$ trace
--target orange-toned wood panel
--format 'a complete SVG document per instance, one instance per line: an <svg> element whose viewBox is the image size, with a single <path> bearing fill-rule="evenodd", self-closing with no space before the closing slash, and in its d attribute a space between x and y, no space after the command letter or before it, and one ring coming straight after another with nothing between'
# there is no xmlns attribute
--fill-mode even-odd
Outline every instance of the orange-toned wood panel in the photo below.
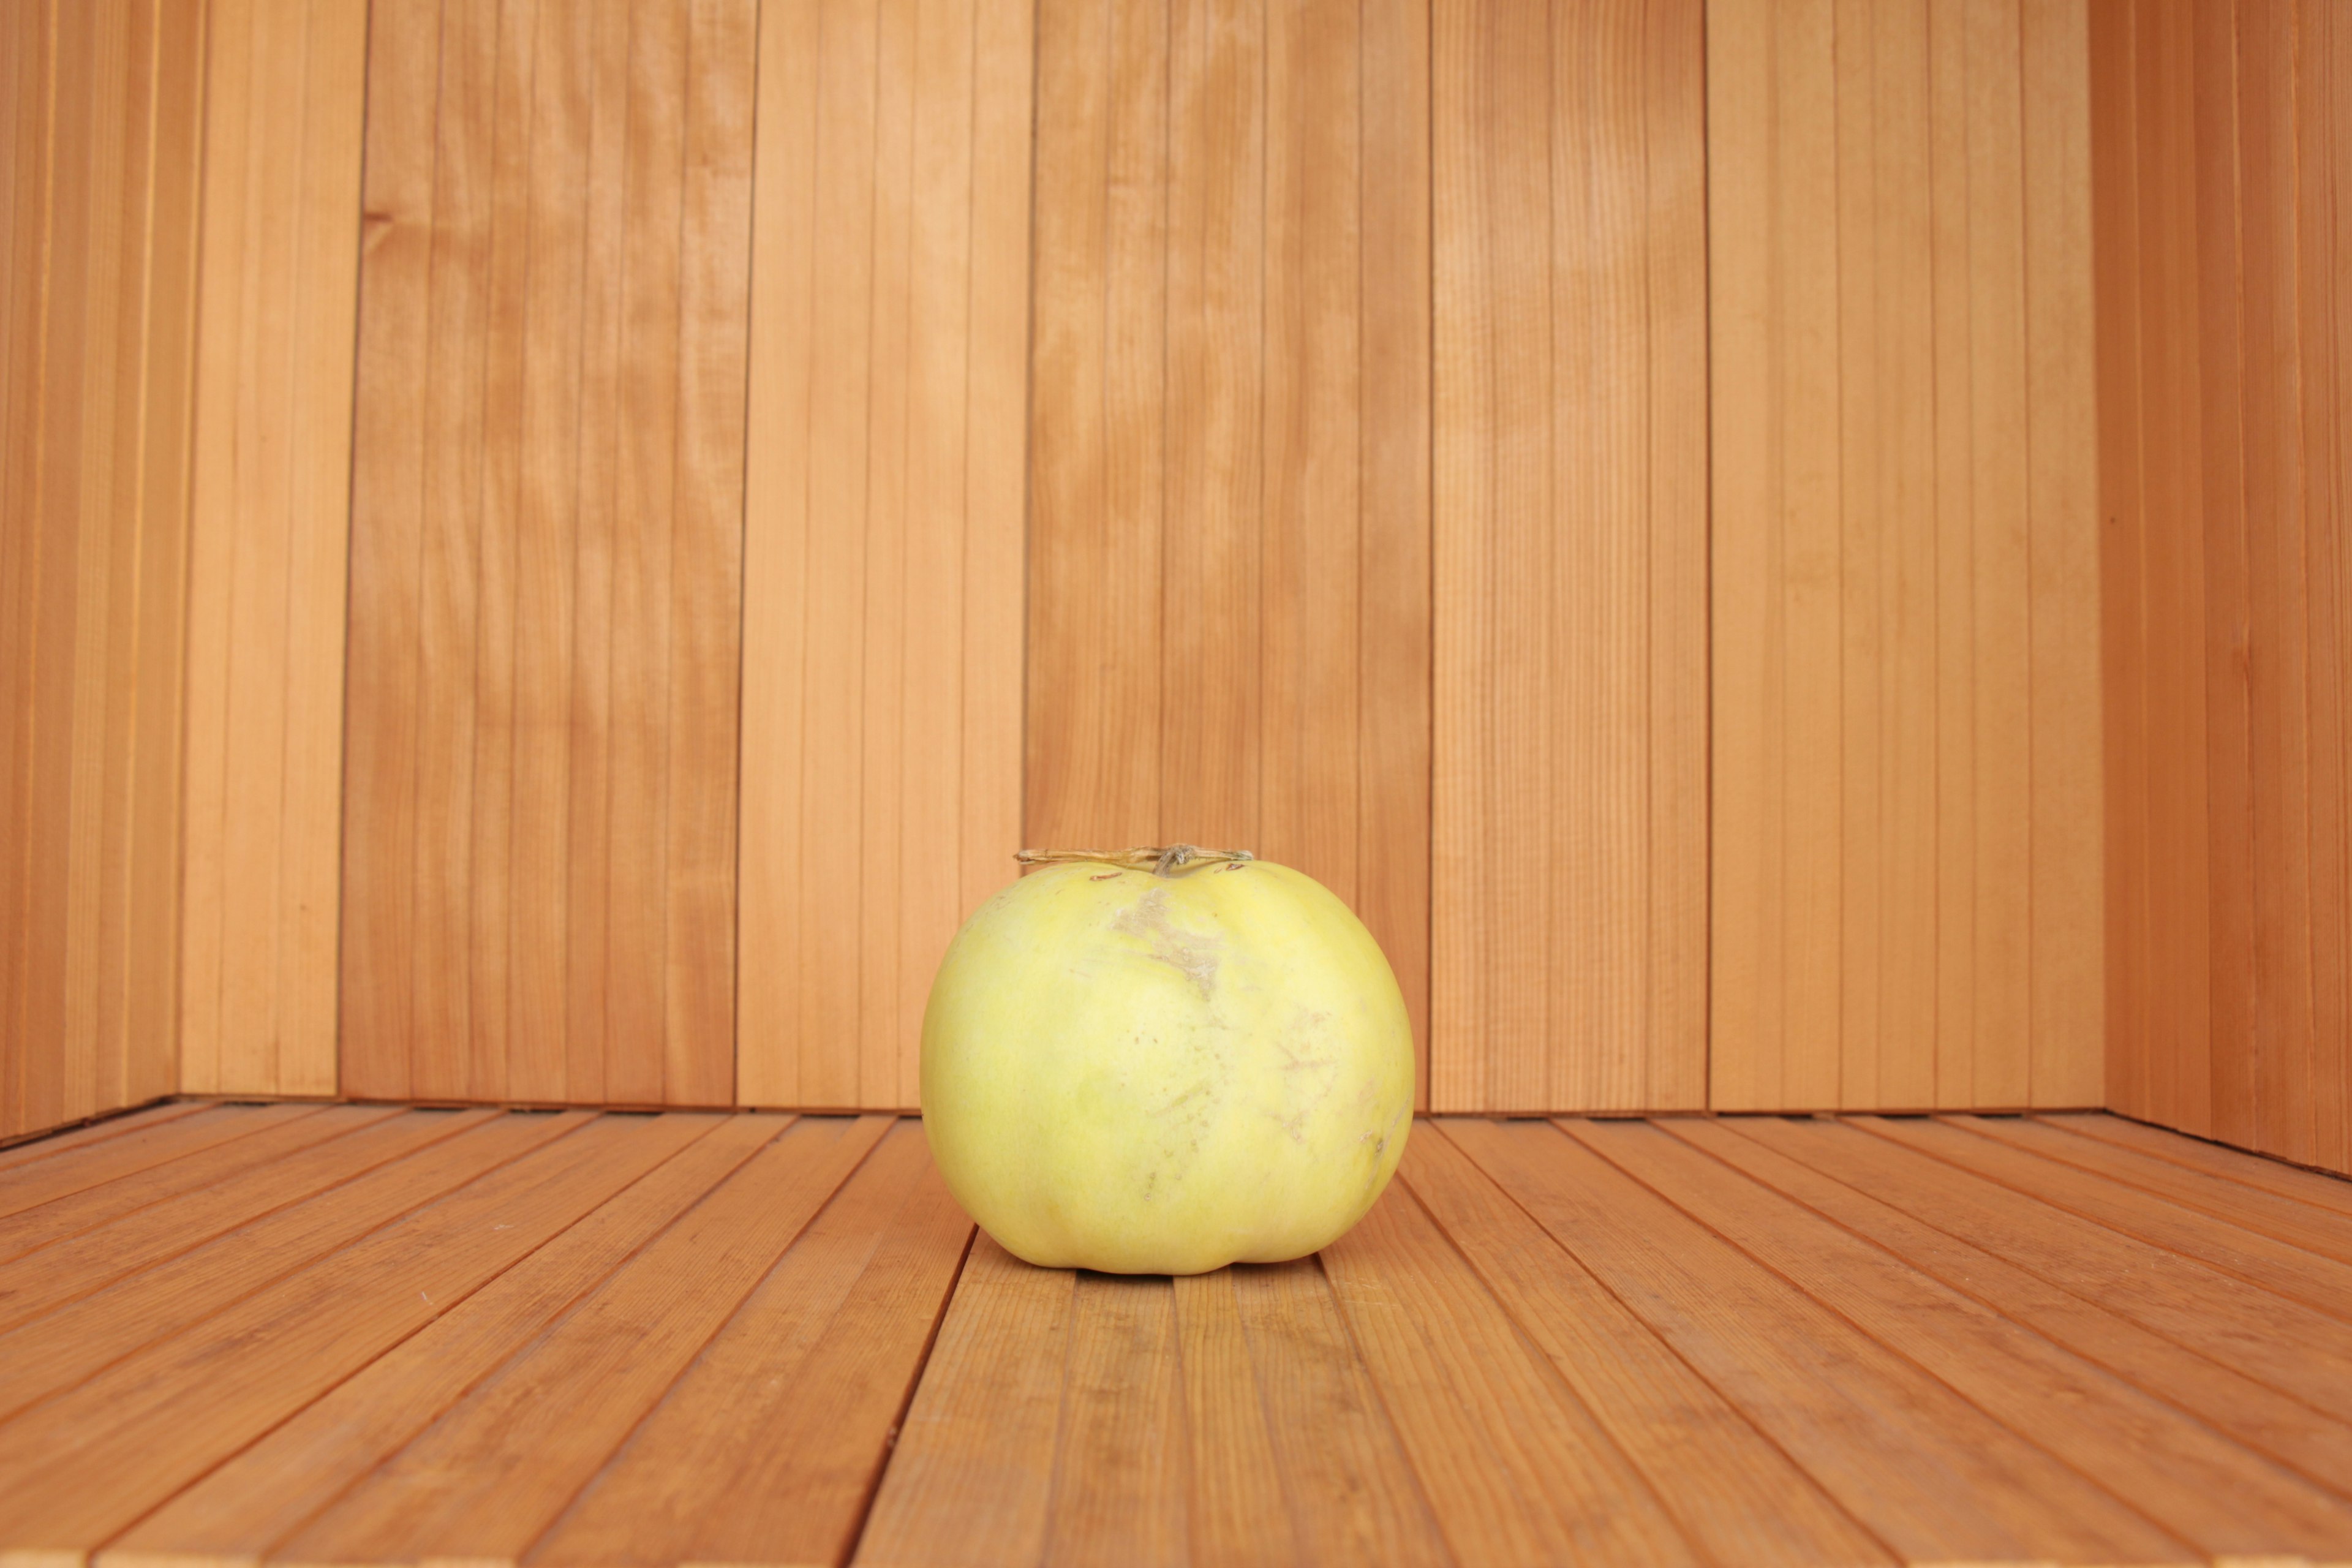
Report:
<svg viewBox="0 0 2352 1568"><path fill-rule="evenodd" d="M1108 847L1181 841L1247 848L1314 875L1362 914L1394 964L1422 1040L1427 1041L1429 852L1429 13L1414 0L1357 5L1262 0L1047 0L1038 10L1024 837L1038 847Z"/></svg>
<svg viewBox="0 0 2352 1568"><path fill-rule="evenodd" d="M1714 513L1711 1102L1718 1110L2093 1105L2099 1101L2103 994L2101 701L2092 328L2085 0L1709 0L1707 37Z"/></svg>
<svg viewBox="0 0 2352 1568"><path fill-rule="evenodd" d="M344 634L365 14L341 0L216 0L210 11L187 655L187 852L184 887L180 1086L199 1092L319 1094L334 1092Z"/></svg>
<svg viewBox="0 0 2352 1568"><path fill-rule="evenodd" d="M162 0L26 0L0 8L0 1140L171 1092L178 972L182 684L204 6Z"/></svg>
<svg viewBox="0 0 2352 1568"><path fill-rule="evenodd" d="M724 1105L732 1099L737 700L756 7L747 0L653 0L632 7L385 0L373 8L367 44L366 233L360 287L341 947L341 1088L359 1097Z"/></svg>
<svg viewBox="0 0 2352 1568"><path fill-rule="evenodd" d="M1443 1110L1697 1109L1706 1097L1706 237L1702 5L1696 0L1608 6L1440 0L1434 24L1435 270L1434 859L1432 1103Z"/></svg>
<svg viewBox="0 0 2352 1568"><path fill-rule="evenodd" d="M921 1019L933 970L961 920L1013 875L1019 832L1032 32L1030 7L976 0L821 0L763 8L760 37L745 554L739 1100L757 1106L914 1108Z"/></svg>
<svg viewBox="0 0 2352 1568"><path fill-rule="evenodd" d="M2352 685L2352 557L2343 525L2352 457L2352 17L2325 0L2201 0L2095 8L2093 37L2102 507L2105 516L2109 966L2108 1104L2130 1114L2304 1163L2352 1172L2352 764L2344 707Z"/></svg>

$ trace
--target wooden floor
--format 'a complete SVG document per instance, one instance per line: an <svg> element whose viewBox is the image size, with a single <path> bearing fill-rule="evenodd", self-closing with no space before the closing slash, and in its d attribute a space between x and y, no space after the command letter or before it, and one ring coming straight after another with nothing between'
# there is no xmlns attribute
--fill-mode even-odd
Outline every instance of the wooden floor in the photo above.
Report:
<svg viewBox="0 0 2352 1568"><path fill-rule="evenodd" d="M0 1564L485 1562L565 1564L1444 1563L2183 1563L2263 1556L2352 1562L2352 1185L2105 1117L1423 1122L1375 1215L1318 1259L1169 1282L1030 1269L971 1232L908 1120L176 1104L0 1153Z"/></svg>

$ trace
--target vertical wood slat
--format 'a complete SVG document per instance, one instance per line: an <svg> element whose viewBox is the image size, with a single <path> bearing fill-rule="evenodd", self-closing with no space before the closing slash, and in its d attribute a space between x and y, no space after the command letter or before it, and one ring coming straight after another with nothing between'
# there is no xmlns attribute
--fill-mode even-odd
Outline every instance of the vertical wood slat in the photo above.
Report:
<svg viewBox="0 0 2352 1568"><path fill-rule="evenodd" d="M227 0L212 9L192 531L188 779L191 849L184 884L181 1088L201 1091L319 1094L335 1090L345 626L355 294L361 237L362 73L369 39L363 13L349 5L254 6Z"/></svg>
<svg viewBox="0 0 2352 1568"><path fill-rule="evenodd" d="M1782 5L1716 0L1708 7L1708 128L1714 490L1712 1105L1730 1110L2094 1103L2099 1096L2105 957L2093 364L2086 8L2077 0Z"/></svg>
<svg viewBox="0 0 2352 1568"><path fill-rule="evenodd" d="M755 13L746 0L583 8L514 0L478 7L414 0L376 6L366 68L371 110L353 487L350 759L345 819L342 1059L351 1093L455 1099L724 1105L733 1100L734 808Z"/></svg>
<svg viewBox="0 0 2352 1568"><path fill-rule="evenodd" d="M2099 439L2110 544L2102 615L2110 714L2108 793L2122 813L2108 869L2108 940L2116 951L2105 1068L2111 1104L2185 1131L2337 1170L2352 1169L2343 1030L2352 953L2352 784L2341 709L2347 669L2342 384L2352 353L2339 258L2352 155L2338 100L2351 54L2336 8L2307 0L2202 0L2193 7L2143 4L2124 18L2099 16L2110 46L2093 49L2091 152L2099 227L2095 296L2102 317Z"/></svg>
<svg viewBox="0 0 2352 1568"><path fill-rule="evenodd" d="M1693 405L1705 374L1698 11L1675 4L1529 10L1463 3L1437 7L1433 36L1435 404L1432 1105L1445 1110L1698 1106L1704 1089L1705 795L1705 439Z"/></svg>
<svg viewBox="0 0 2352 1568"><path fill-rule="evenodd" d="M1039 14L1024 837L1047 847L1184 841L1240 845L1308 871L1357 908L1391 955L1423 1042L1427 1038L1429 521L1427 11L1407 1L1333 11L1241 0L1072 0Z"/></svg>
<svg viewBox="0 0 2352 1568"><path fill-rule="evenodd" d="M188 436L203 103L203 8L140 0L17 6L7 16L0 102L0 212L6 234L0 309L0 506L9 521L0 532L0 701L6 704L0 814L9 846L0 856L0 1138L38 1130L170 1091L180 968L181 743Z"/></svg>
<svg viewBox="0 0 2352 1568"><path fill-rule="evenodd" d="M1020 783L1021 694L1031 47L1024 9L951 0L827 0L814 6L763 7L759 47L742 664L739 1101L749 1104L892 1109L917 1104L919 1020L931 973L960 921L1013 874Z"/></svg>

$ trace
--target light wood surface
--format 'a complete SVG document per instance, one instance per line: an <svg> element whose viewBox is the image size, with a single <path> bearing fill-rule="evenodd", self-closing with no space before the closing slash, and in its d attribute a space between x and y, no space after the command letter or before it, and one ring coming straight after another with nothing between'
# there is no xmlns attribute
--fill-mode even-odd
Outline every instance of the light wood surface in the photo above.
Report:
<svg viewBox="0 0 2352 1568"><path fill-rule="evenodd" d="M1360 7L1214 0L1054 0L1038 8L1024 838L1038 847L1105 847L1182 841L1247 848L1314 875L1360 911L1393 960L1421 1041L1427 1042L1429 837L1429 101L1426 8L1402 0Z"/></svg>
<svg viewBox="0 0 2352 1568"><path fill-rule="evenodd" d="M2352 450L2344 427L2352 320L2343 255L2345 213L2352 210L2352 126L2341 103L2352 75L2352 28L2337 7L2311 0L2201 0L2194 5L2095 7L2094 130L2102 510L2111 519L2105 627L2112 727L2105 788L2117 814L2108 914L2115 1015L2107 1033L2107 1103L2132 1115L2334 1171L2352 1170L2352 1060L2343 1045L2352 995L2352 777L2343 706L2352 684L2344 499Z"/></svg>
<svg viewBox="0 0 2352 1568"><path fill-rule="evenodd" d="M283 5L225 0L209 7L204 168L203 284L199 301L185 702L188 851L183 886L179 1086L194 1091L313 1095L334 1091L343 757L344 648L351 510L354 317L362 224L360 174L367 26L362 9L331 0Z"/></svg>
<svg viewBox="0 0 2352 1568"><path fill-rule="evenodd" d="M1019 825L1031 28L1028 8L950 0L828 0L763 8L760 39L745 559L739 1102L813 1107L913 1108L921 1012L938 961L963 918L1013 875Z"/></svg>
<svg viewBox="0 0 2352 1568"><path fill-rule="evenodd" d="M205 7L181 0L26 0L0 18L0 1139L151 1100L177 1088L173 1047L179 976L182 704L188 482Z"/></svg>
<svg viewBox="0 0 2352 1568"><path fill-rule="evenodd" d="M1434 383L1432 1105L1440 1110L1510 1110L1697 1108L1706 1102L1706 492L1707 488L1703 6L1686 0L1549 7L1448 0L1433 15Z"/></svg>
<svg viewBox="0 0 2352 1568"><path fill-rule="evenodd" d="M364 1097L726 1106L733 1101L736 768L756 11L749 3L590 8L396 0L373 9L368 45L368 244L360 267L348 779L342 823L341 1089Z"/></svg>
<svg viewBox="0 0 2352 1568"><path fill-rule="evenodd" d="M2137 1185L2151 1165L2261 1197L2266 1221L2326 1225L2346 1183L2270 1164L2306 1195L2205 1169L2207 1145L2102 1118L1992 1125L1979 1119L1748 1118L1420 1123L1399 1181L1361 1225L1318 1257L1175 1280L1032 1269L973 1230L930 1163L919 1122L896 1118L218 1107L150 1124L219 1134L165 1148L128 1131L0 1170L0 1194L37 1198L16 1215L55 1231L0 1281L0 1550L136 1568L169 1563L473 1561L649 1568L692 1563L2335 1563L2352 1552L2352 1367L2345 1318L2244 1268L2282 1238ZM98 1180L26 1187L46 1164Z"/></svg>
<svg viewBox="0 0 2352 1568"><path fill-rule="evenodd" d="M1714 451L1711 1106L1721 1110L2097 1105L2104 1002L2099 566L2095 463L2086 7L2082 0L1712 1L1708 7L1707 145Z"/></svg>

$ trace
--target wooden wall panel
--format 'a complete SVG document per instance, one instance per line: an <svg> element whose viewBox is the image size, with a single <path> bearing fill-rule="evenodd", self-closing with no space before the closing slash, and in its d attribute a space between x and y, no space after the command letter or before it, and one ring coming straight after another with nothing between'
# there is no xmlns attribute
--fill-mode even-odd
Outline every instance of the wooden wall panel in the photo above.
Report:
<svg viewBox="0 0 2352 1568"><path fill-rule="evenodd" d="M657 0L630 7L381 0L366 37L366 244L360 281L341 947L341 1088L362 1098L724 1105L733 1099L736 759L756 6L749 0Z"/></svg>
<svg viewBox="0 0 2352 1568"><path fill-rule="evenodd" d="M1246 848L1313 874L1359 910L1391 956L1423 1043L1429 1038L1429 13L1412 0L1045 0L1038 14L1024 838L1037 847L1109 847L1181 841Z"/></svg>
<svg viewBox="0 0 2352 1568"><path fill-rule="evenodd" d="M1434 26L1435 364L1434 879L1431 1100L1438 1110L1694 1110L1706 1104L1706 237L1701 6L1694 0L1611 6L1440 0Z"/></svg>
<svg viewBox="0 0 2352 1568"><path fill-rule="evenodd" d="M1710 0L1707 28L1714 483L1712 1105L1718 1110L1949 1108L2097 1104L2103 991L2100 626L2092 363L2087 6L2074 0Z"/></svg>
<svg viewBox="0 0 2352 1568"><path fill-rule="evenodd" d="M1032 26L1028 8L972 0L824 0L764 8L761 30L745 573L739 1098L744 1104L882 1109L917 1106L920 1017L937 962L965 915L1013 875L1019 818Z"/></svg>
<svg viewBox="0 0 2352 1568"><path fill-rule="evenodd" d="M211 8L191 552L181 1087L191 1091L308 1095L335 1091L336 972L353 322L358 247L364 10L340 0L217 0Z"/></svg>
<svg viewBox="0 0 2352 1568"><path fill-rule="evenodd" d="M26 0L0 8L0 1140L170 1093L179 978L183 630L205 8L187 0Z"/></svg>
<svg viewBox="0 0 2352 1568"><path fill-rule="evenodd" d="M2107 519L2106 584L2109 994L2107 1102L2127 1113L2301 1162L2352 1172L2352 1066L2346 1043L2352 980L2352 769L2343 706L2352 685L2352 559L2343 526L2352 455L2344 400L2352 352L2352 23L2325 0L2146 1L2095 10L2093 44L2102 509Z"/></svg>

